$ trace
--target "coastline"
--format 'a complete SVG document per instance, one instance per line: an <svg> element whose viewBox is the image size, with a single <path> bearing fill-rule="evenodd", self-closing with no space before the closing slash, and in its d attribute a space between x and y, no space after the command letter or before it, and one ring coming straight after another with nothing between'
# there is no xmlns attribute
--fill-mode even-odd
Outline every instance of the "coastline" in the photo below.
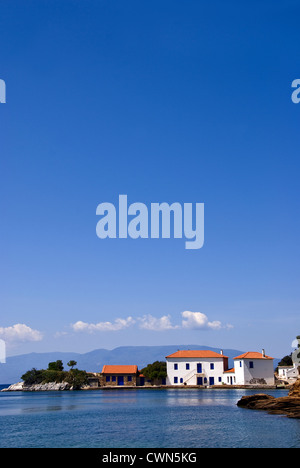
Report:
<svg viewBox="0 0 300 468"><path fill-rule="evenodd" d="M284 415L290 418L300 419L300 380L297 380L294 385L291 386L288 396L283 397L279 398L265 394L260 394L250 395L244 396L238 401L237 406L244 408L255 410L262 410L266 411L270 414Z"/></svg>
<svg viewBox="0 0 300 468"><path fill-rule="evenodd" d="M196 386L176 385L173 386L169 385L148 385L146 386L98 386L100 387L86 386L82 387L77 391L86 391L91 390L95 391L100 390L158 390L163 389L188 390L192 389L205 390L233 390L240 389L263 390L280 390L284 389L289 390L289 386L284 387L264 385L247 385L243 386L239 385L233 386L235 385ZM65 382L59 383L53 382L42 384L24 385L24 382L18 382L7 387L1 390L1 392L12 392L19 391L26 392L49 391L73 391L73 387L69 384Z"/></svg>

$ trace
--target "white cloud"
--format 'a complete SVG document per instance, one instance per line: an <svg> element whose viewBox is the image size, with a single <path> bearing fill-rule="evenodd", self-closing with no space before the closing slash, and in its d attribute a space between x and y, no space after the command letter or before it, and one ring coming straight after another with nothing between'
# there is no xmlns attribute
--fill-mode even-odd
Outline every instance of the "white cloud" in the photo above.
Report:
<svg viewBox="0 0 300 468"><path fill-rule="evenodd" d="M220 321L209 321L207 316L205 314L198 312L184 311L182 314L182 321L181 325L173 325L171 319L171 315L165 315L160 317L156 317L150 314L147 314L141 317L134 318L130 316L124 319L118 318L111 322L110 321L95 323L91 323L80 321L70 325L75 332L86 332L91 333L96 332L119 331L130 327L136 324L140 329L156 331L165 331L179 329L200 329L205 330L209 329L214 330L218 330L222 328L230 328L230 325L223 326Z"/></svg>
<svg viewBox="0 0 300 468"><path fill-rule="evenodd" d="M35 330L24 324L16 324L9 327L0 327L0 336L4 341L13 343L17 342L36 341L41 341L43 337L42 332Z"/></svg>
<svg viewBox="0 0 300 468"><path fill-rule="evenodd" d="M181 313L183 318L182 322L182 326L183 328L192 329L213 329L215 330L223 328L223 327L220 321L216 321L210 322L205 314L198 312L185 311Z"/></svg>
<svg viewBox="0 0 300 468"><path fill-rule="evenodd" d="M178 326L173 326L171 323L170 315L163 316L159 318L157 318L149 314L150 315L145 315L142 317L138 319L140 323L140 328L149 330L162 331L174 329L178 328Z"/></svg>
<svg viewBox="0 0 300 468"><path fill-rule="evenodd" d="M87 323L82 321L78 321L71 325L74 331L77 332L85 331L89 332L102 331L118 331L129 327L133 325L135 321L132 317L128 317L125 319L118 318L113 322L100 322L95 324L93 323Z"/></svg>

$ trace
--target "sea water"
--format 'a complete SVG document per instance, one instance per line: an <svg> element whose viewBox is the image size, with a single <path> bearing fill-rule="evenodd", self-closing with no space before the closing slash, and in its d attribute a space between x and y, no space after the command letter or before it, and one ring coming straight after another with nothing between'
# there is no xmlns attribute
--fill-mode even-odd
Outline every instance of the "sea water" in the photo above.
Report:
<svg viewBox="0 0 300 468"><path fill-rule="evenodd" d="M51 392L0 392L0 422L1 428L0 447L45 447L138 448L225 448L229 447L256 448L279 448L300 447L300 420L278 415L270 415L263 411L255 411L237 407L236 403L244 395L264 391L228 389L143 389L106 390ZM286 390L269 390L264 392L278 397L288 395Z"/></svg>

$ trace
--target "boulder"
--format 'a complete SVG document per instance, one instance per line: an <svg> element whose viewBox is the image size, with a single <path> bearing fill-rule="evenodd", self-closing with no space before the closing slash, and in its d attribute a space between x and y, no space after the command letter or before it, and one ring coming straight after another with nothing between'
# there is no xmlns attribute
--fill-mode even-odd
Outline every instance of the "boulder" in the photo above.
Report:
<svg viewBox="0 0 300 468"><path fill-rule="evenodd" d="M1 390L1 392L16 391L22 391L23 389L24 382L18 382L18 383L10 385L9 387Z"/></svg>
<svg viewBox="0 0 300 468"><path fill-rule="evenodd" d="M6 389L1 390L2 392L19 391L32 391L30 392L39 391L59 391L72 390L72 388L69 383L65 382L59 383L54 382L39 384L28 385L26 386L23 381L10 386Z"/></svg>
<svg viewBox="0 0 300 468"><path fill-rule="evenodd" d="M290 389L289 394L290 397L300 397L300 379L298 379L292 386Z"/></svg>
<svg viewBox="0 0 300 468"><path fill-rule="evenodd" d="M259 410L264 410L271 414L280 414L285 415L290 418L300 418L300 380L298 380L291 388L288 396L276 398L276 397L265 394L258 394L246 396L243 396L241 400L238 401L237 406L245 408Z"/></svg>

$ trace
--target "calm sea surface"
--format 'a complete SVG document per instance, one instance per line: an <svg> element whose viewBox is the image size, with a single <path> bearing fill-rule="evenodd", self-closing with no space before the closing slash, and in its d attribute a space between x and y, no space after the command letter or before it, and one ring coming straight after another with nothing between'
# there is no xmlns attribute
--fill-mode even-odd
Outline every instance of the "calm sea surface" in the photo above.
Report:
<svg viewBox="0 0 300 468"><path fill-rule="evenodd" d="M192 389L163 389L159 390L107 390L68 392L42 392L28 393L22 392L0 393L0 447L72 447L115 448L182 448L255 447L276 448L300 447L300 421L268 413L237 408L236 403L244 394L258 393L252 390ZM288 395L286 390L269 390L265 392L278 397Z"/></svg>

